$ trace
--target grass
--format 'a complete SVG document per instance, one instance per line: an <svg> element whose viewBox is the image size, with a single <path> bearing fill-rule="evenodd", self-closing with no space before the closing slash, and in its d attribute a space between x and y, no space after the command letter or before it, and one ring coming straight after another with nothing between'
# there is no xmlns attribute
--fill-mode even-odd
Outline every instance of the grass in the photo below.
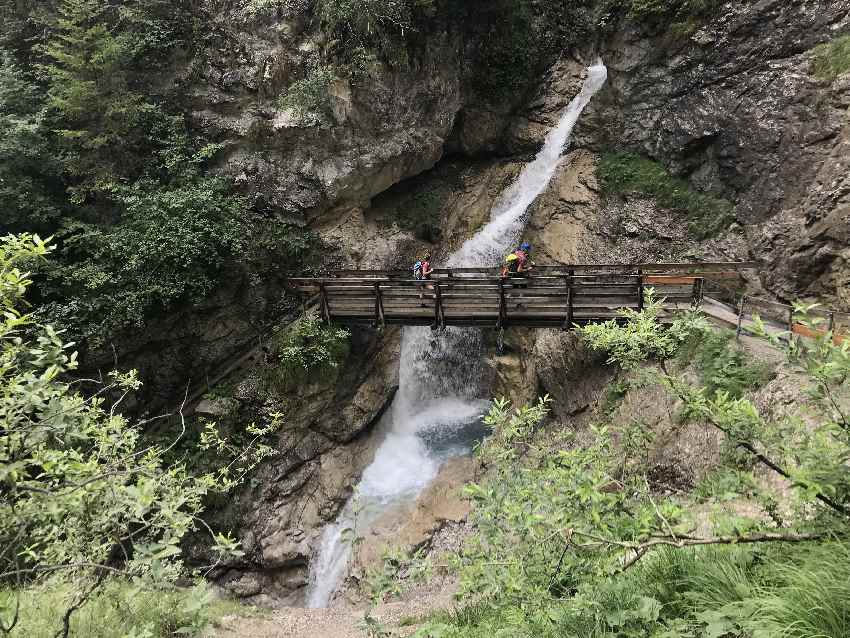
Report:
<svg viewBox="0 0 850 638"><path fill-rule="evenodd" d="M598 170L603 192L607 196L617 195L622 196L635 194L654 198L661 207L672 209L685 215L689 232L698 239L704 239L715 235L730 225L734 220L732 204L727 200L696 191L684 180L672 176L664 166L652 160L631 153L607 153L603 157Z"/></svg>
<svg viewBox="0 0 850 638"><path fill-rule="evenodd" d="M816 47L813 51L812 69L815 75L821 79L833 82L840 75L850 71L850 35L845 35L836 38L829 42Z"/></svg>
<svg viewBox="0 0 850 638"><path fill-rule="evenodd" d="M196 636L228 614L257 615L258 610L230 601L216 600L210 588L204 583L190 589L160 591L144 590L122 581L115 580L107 584L101 592L72 616L71 635L88 638L114 638L118 636L132 636L136 638L156 638L179 635ZM61 626L63 612L70 604L75 593L70 586L61 582L52 582L44 586L27 589L20 594L20 620L8 638L53 638ZM14 609L16 595L12 590L0 590L0 614L8 619L10 610Z"/></svg>
<svg viewBox="0 0 850 638"><path fill-rule="evenodd" d="M677 356L681 364L693 362L700 374L710 397L719 391L725 391L733 398L740 398L746 391L756 389L766 384L773 376L773 367L766 363L751 360L747 352L738 346L735 341L735 333L730 330L709 330L698 335L685 344Z"/></svg>
<svg viewBox="0 0 850 638"><path fill-rule="evenodd" d="M622 575L612 578L602 578L563 601L554 601L535 612L506 606L471 605L452 612L439 612L429 618L422 635L446 638L490 638L503 635L542 638L705 638L845 638L850 635L850 545L838 541L807 545L723 546L687 549L659 549Z"/></svg>

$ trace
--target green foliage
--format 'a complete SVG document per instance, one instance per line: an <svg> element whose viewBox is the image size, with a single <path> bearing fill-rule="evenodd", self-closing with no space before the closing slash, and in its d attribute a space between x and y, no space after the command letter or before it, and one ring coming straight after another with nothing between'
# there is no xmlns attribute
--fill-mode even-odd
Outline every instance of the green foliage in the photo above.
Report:
<svg viewBox="0 0 850 638"><path fill-rule="evenodd" d="M411 554L393 547L388 547L383 550L380 564L367 570L365 584L373 606L381 603L388 597L396 596L402 593L405 585L417 584L428 580L432 573L432 565L425 555L424 548Z"/></svg>
<svg viewBox="0 0 850 638"><path fill-rule="evenodd" d="M216 288L222 268L242 254L249 233L243 200L230 195L230 185L221 179L199 177L170 187L142 180L130 187L113 189L115 200L124 207L121 223L107 227L80 223L66 226L62 233L64 262L45 270L47 278L44 288L50 297L62 300L45 305L43 310L52 320L73 328L76 333L87 338L90 345L98 345L122 329L129 327L142 328L149 317L162 312L177 302L200 302Z"/></svg>
<svg viewBox="0 0 850 638"><path fill-rule="evenodd" d="M81 204L122 177L135 177L143 172L159 141L149 133L177 124L140 88L136 71L150 61L150 49L173 44L168 36L169 22L157 19L156 10L162 6L160 2L130 3L123 7L103 3L96 0L62 0L59 4L54 34L42 48L47 63L40 68L48 84L46 108L49 126L59 138L63 167L69 181L72 202ZM180 16L179 4L173 16Z"/></svg>
<svg viewBox="0 0 850 638"><path fill-rule="evenodd" d="M130 0L115 4L92 0L60 0L19 16L23 23L38 23L37 35L26 42L14 41L21 49L12 53L0 50L0 193L5 207L0 232L37 232L57 238L57 260L43 268L36 277L40 316L94 348L147 325L149 320L182 304L200 302L219 286L225 272L232 274L247 253L270 272L289 268L310 247L304 233L251 209L229 180L208 176L208 164L222 147L190 135L184 108L171 88L162 86L161 71L174 67L175 57L194 46L194 38L203 33L205 14L186 0Z"/></svg>
<svg viewBox="0 0 850 638"><path fill-rule="evenodd" d="M22 230L26 227L33 231L45 231L56 222L61 213L61 189L56 188L54 180L62 170L42 132L44 118L37 87L8 52L0 49L0 199L3 203L4 211L0 228Z"/></svg>
<svg viewBox="0 0 850 638"><path fill-rule="evenodd" d="M661 550L626 574L619 580L587 588L558 610L559 622L550 635L590 638L614 636L651 636L659 638L766 638L770 637L831 638L847 635L848 627L847 570L850 565L847 543L829 543L798 548L711 548L687 550Z"/></svg>
<svg viewBox="0 0 850 638"><path fill-rule="evenodd" d="M404 66L407 62L405 34L415 31L417 20L426 15L431 15L434 9L434 0L316 0L314 10L323 27L331 38L328 49L335 52L345 61L350 61L358 51L373 51L391 66Z"/></svg>
<svg viewBox="0 0 850 638"><path fill-rule="evenodd" d="M816 47L813 51L812 70L817 77L829 81L833 81L840 75L850 71L850 35L844 35L835 38L829 42Z"/></svg>
<svg viewBox="0 0 850 638"><path fill-rule="evenodd" d="M330 85L336 78L336 73L333 67L327 66L320 66L311 70L310 74L306 78L297 81L290 85L283 96L279 100L279 107L283 109L290 109L300 116L304 116L311 113L330 115L330 102L328 90Z"/></svg>
<svg viewBox="0 0 850 638"><path fill-rule="evenodd" d="M89 638L114 638L118 636L161 638L177 635L193 636L198 634L225 615L238 612L242 616L254 613L252 609L217 599L209 586L201 583L189 589L151 589L113 578L96 594L87 605L73 616L71 622L71 635ZM22 592L0 591L0 609L20 602L21 620L17 627L8 635L12 638L54 638L57 626L61 625L61 615L73 600L74 592L66 585L54 582L38 587L32 587Z"/></svg>
<svg viewBox="0 0 850 638"><path fill-rule="evenodd" d="M31 281L22 268L47 255L51 248L36 236L8 236L0 244L0 388L0 464L0 547L0 583L14 583L19 594L24 584L35 587L55 575L67 579L73 593L70 609L82 603L102 585L106 575L118 573L150 583L169 582L181 573L179 541L195 527L206 495L229 490L270 452L262 446L235 451L228 464L198 476L191 475L183 462L166 464L163 459L179 437L168 447L143 444L140 424L132 424L119 413L122 399L141 386L134 373L111 373L108 385L93 388L88 397L69 378L77 366L77 356L51 326L39 324L20 310ZM218 534L214 540L214 551L224 556L238 552L233 539ZM208 449L224 450L227 443L212 426L202 444ZM0 610L0 626L8 628L18 620L15 603ZM259 438L278 426L274 423L253 433Z"/></svg>
<svg viewBox="0 0 850 638"><path fill-rule="evenodd" d="M604 155L598 169L598 173L604 193L608 196L616 195L620 196L635 194L656 199L659 205L679 212L686 216L689 232L699 239L704 239L715 235L727 227L734 221L731 202L707 194L696 192L686 181L674 177L660 164L649 159L627 153L610 153Z"/></svg>
<svg viewBox="0 0 850 638"><path fill-rule="evenodd" d="M635 368L644 361L651 358L665 359L673 355L681 345L693 332L707 327L705 320L697 313L691 313L676 317L670 327L666 327L657 320L663 309L663 299L656 299L652 289L646 289L644 307L640 312L630 309L623 309L620 313L625 322L613 320L600 324L589 324L585 326L576 326L576 330L588 343L593 350L605 351L609 353L608 363L615 363L627 369Z"/></svg>
<svg viewBox="0 0 850 638"><path fill-rule="evenodd" d="M740 398L746 391L763 386L770 378L772 374L771 365L761 362L753 361L743 348L735 344L735 332L728 330L709 329L694 333L683 346L679 354L680 361L695 363L702 377L706 390L710 395L720 391L726 392L731 398Z"/></svg>
<svg viewBox="0 0 850 638"><path fill-rule="evenodd" d="M279 360L272 373L272 379L282 390L289 390L304 383L324 381L324 375L337 369L349 352L349 331L327 326L318 319L306 318L299 321L279 336L272 347Z"/></svg>

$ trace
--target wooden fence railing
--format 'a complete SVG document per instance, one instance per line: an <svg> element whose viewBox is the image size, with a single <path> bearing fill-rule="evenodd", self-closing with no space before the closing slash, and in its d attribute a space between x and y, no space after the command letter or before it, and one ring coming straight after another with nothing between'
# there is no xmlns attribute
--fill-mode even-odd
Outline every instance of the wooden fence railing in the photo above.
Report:
<svg viewBox="0 0 850 638"><path fill-rule="evenodd" d="M705 294L715 302L723 304L737 316L737 328L739 335L745 324L752 321L756 316L775 332L780 331L811 338L832 334L834 342L839 345L850 338L850 313L844 312L821 306L811 308L803 315L795 310L794 306L753 295L747 295L744 290L731 288L717 281L706 282Z"/></svg>
<svg viewBox="0 0 850 638"><path fill-rule="evenodd" d="M445 326L476 326L502 328L513 326L569 328L574 325L620 318L619 311L625 308L639 310L643 307L645 289L652 286L665 301L665 309L672 310L699 305L703 292L704 276L698 276L620 272L612 271L588 274L578 269L536 268L530 276L502 278L490 270L462 269L444 270L428 281L388 277L386 273L371 273L365 277L355 276L351 270L323 278L290 280L291 287L305 294L319 294L321 315L327 322L382 326L387 324Z"/></svg>

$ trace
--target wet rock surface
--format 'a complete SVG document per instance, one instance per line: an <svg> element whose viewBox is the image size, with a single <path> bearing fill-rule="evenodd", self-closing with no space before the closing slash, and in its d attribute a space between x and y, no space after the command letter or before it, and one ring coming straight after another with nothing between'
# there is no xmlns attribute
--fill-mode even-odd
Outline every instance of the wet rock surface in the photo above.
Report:
<svg viewBox="0 0 850 638"><path fill-rule="evenodd" d="M718 17L683 40L664 33L651 35L625 25L604 45L602 53L609 66L609 86L590 107L578 133L579 142L598 150L623 149L639 152L658 160L702 190L716 193L733 201L742 236L733 241L736 256L744 249L761 264L762 282L766 290L788 300L800 294L827 298L847 307L847 241L840 238L847 225L849 157L847 150L849 85L846 76L830 83L812 75L812 48L850 29L850 6L845 0L786 2L779 0L726 3ZM695 258L724 253L708 245L694 254Z"/></svg>
<svg viewBox="0 0 850 638"><path fill-rule="evenodd" d="M264 463L232 498L212 510L209 521L213 527L231 530L240 541L246 556L215 569L211 576L228 594L262 605L302 604L308 580L308 563L314 552L322 526L333 519L352 492L362 471L371 459L380 434L374 427L392 400L398 384L399 331L390 331L379 338L370 333L354 334L352 353L338 371L283 395L268 378L274 362L258 367L235 386L232 398L209 401L205 407L218 411L225 402L231 411L227 419L237 428L277 413L283 414L283 426L273 442L278 452ZM196 562L204 559L208 550L201 544L189 548Z"/></svg>

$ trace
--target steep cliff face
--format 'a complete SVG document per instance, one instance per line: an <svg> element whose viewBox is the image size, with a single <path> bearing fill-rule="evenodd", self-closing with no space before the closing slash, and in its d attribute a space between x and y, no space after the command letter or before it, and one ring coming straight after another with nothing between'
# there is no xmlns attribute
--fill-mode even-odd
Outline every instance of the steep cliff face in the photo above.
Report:
<svg viewBox="0 0 850 638"><path fill-rule="evenodd" d="M238 537L245 554L241 558L219 566L210 574L228 593L262 604L302 603L308 568L321 527L332 521L354 488L364 467L369 463L380 431L377 425L391 402L398 384L399 330L390 330L379 338L362 331L351 334L351 353L336 369L313 374L296 387L282 387L276 381L274 356L249 367L232 378L227 389L219 389L219 396L208 398L198 406L198 413L238 432L248 423L282 415L283 426L271 443L277 450L228 501L212 504L208 518L210 526ZM187 545L192 560L201 563L212 560L205 545Z"/></svg>
<svg viewBox="0 0 850 638"><path fill-rule="evenodd" d="M725 4L716 18L682 41L671 40L665 33L647 34L624 25L601 49L611 69L609 89L592 105L581 131L584 144L595 150L630 149L656 159L697 187L732 200L738 225L728 236L736 239L733 254L759 261L762 285L769 291L787 300L802 295L832 299L846 307L848 279L847 260L848 191L847 110L850 99L847 77L831 82L814 76L811 50L818 44L850 30L850 6L843 0L827 2L763 0ZM710 244L694 252L694 256L720 256Z"/></svg>

